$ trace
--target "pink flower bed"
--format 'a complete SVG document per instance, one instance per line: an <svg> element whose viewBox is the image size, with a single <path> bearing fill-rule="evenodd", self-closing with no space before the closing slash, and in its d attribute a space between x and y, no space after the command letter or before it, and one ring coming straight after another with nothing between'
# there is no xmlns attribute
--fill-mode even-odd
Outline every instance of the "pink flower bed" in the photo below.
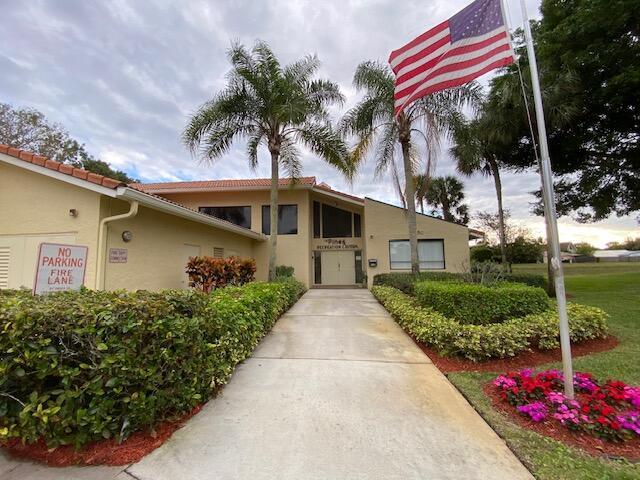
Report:
<svg viewBox="0 0 640 480"><path fill-rule="evenodd" d="M619 381L598 382L590 373L576 373L573 380L577 398L573 400L567 399L564 394L562 373L556 370L549 370L536 373L529 368L518 372L510 372L495 378L493 384L498 391L501 398L516 408L520 414L529 418L534 422L558 422L572 431L582 431L603 439L620 442L640 437L640 387L629 386Z"/></svg>

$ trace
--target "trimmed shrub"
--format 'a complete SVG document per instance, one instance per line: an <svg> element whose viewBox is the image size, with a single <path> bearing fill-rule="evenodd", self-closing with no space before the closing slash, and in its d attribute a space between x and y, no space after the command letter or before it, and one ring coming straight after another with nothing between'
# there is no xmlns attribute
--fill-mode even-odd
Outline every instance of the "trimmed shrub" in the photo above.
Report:
<svg viewBox="0 0 640 480"><path fill-rule="evenodd" d="M509 319L542 312L549 309L550 305L548 296L545 291L539 288L513 283L501 283L490 286L476 284L456 282L432 282L427 281L415 283L414 290L416 298L421 305L429 307L449 317L454 318L462 323L481 325L492 323L500 323Z"/></svg>
<svg viewBox="0 0 640 480"><path fill-rule="evenodd" d="M374 276L373 284L376 285L394 287L408 294L413 294L413 289L416 282L429 280L434 281L464 281L461 274L446 272L420 272L417 276L411 273L394 273L378 274Z"/></svg>
<svg viewBox="0 0 640 480"><path fill-rule="evenodd" d="M399 289L408 294L413 294L413 287L416 282L429 280L434 281L445 281L449 282L456 281L471 283L482 283L482 277L476 274L470 273L434 272L421 272L418 276L408 273L394 273L378 274L374 276L373 285L388 286ZM543 275L520 273L500 273L499 278L502 281L516 283L520 283L531 286L547 289L547 279Z"/></svg>
<svg viewBox="0 0 640 480"><path fill-rule="evenodd" d="M236 364L246 358L280 315L293 304L304 290L304 286L294 280L280 283L251 283L241 287L228 287L207 295L197 291L131 292L65 292L36 297L17 296L0 298L0 393L0 438L19 437L30 443L42 438L51 446L66 444L80 445L102 438L124 439L133 431L151 427L161 421L189 411L209 397L216 387L227 381Z"/></svg>
<svg viewBox="0 0 640 480"><path fill-rule="evenodd" d="M294 275L294 267L292 266L278 265L280 266L276 266L276 277L278 278L293 277Z"/></svg>
<svg viewBox="0 0 640 480"><path fill-rule="evenodd" d="M442 355L458 355L473 361L478 361L494 358L512 357L532 346L542 349L558 348L559 343L559 332L557 312L551 308L542 313L509 320L502 323L483 325L469 325L461 323L429 308L419 305L416 299L394 288L375 285L371 290L374 295L404 329L417 340L436 349ZM598 308L570 303L568 307L571 341L578 342L589 339L604 338L607 334L607 314Z"/></svg>
<svg viewBox="0 0 640 480"><path fill-rule="evenodd" d="M239 257L217 258L205 256L203 257L191 257L188 262L185 270L189 277L189 286L207 293L219 288L223 288L230 285L243 285L254 280L256 269L256 264L254 259L243 259Z"/></svg>

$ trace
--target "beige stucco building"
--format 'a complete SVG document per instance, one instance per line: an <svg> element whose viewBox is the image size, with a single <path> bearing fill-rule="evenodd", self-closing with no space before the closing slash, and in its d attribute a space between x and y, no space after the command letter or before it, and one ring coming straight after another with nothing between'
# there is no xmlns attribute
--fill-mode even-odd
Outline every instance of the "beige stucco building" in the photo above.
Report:
<svg viewBox="0 0 640 480"><path fill-rule="evenodd" d="M0 288L32 287L39 244L43 242L88 246L85 285L90 288L137 289L186 288L188 284L184 268L189 257L198 255L251 257L257 259L257 279L266 279L268 267L269 191L270 179L181 182L129 185L18 150L0 146ZM363 199L334 190L309 176L293 182L283 178L279 191L278 264L294 267L296 277L309 286L369 284L377 273L410 270L407 222L403 209L368 198ZM422 269L460 271L469 265L468 227L425 215L418 215L419 250Z"/></svg>

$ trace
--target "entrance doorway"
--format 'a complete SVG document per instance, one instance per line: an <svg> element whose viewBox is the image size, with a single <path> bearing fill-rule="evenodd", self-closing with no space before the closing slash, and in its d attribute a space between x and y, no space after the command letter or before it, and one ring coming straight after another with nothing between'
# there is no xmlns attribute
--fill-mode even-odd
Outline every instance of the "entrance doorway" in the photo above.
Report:
<svg viewBox="0 0 640 480"><path fill-rule="evenodd" d="M356 282L355 251L321 251L321 283L324 285L354 285Z"/></svg>

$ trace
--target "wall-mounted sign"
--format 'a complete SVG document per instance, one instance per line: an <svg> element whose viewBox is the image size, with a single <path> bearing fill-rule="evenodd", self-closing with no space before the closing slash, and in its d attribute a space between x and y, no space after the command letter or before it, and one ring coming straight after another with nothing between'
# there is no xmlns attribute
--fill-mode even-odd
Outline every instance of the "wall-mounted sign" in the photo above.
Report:
<svg viewBox="0 0 640 480"><path fill-rule="evenodd" d="M47 243L40 243L37 268L33 293L38 294L68 290L79 290L84 283L88 247L84 246Z"/></svg>
<svg viewBox="0 0 640 480"><path fill-rule="evenodd" d="M358 244L354 243L347 243L347 239L323 239L323 243L316 246L316 250L357 250L361 248Z"/></svg>
<svg viewBox="0 0 640 480"><path fill-rule="evenodd" d="M109 263L127 263L128 255L128 250L123 248L109 248Z"/></svg>

